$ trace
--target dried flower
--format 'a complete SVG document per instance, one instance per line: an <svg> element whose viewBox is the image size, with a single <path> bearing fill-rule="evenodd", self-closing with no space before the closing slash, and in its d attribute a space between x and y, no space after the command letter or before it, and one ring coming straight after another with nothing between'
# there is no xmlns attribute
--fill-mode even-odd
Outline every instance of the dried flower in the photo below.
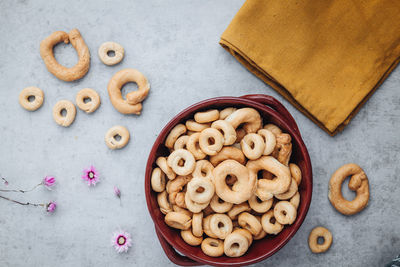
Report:
<svg viewBox="0 0 400 267"><path fill-rule="evenodd" d="M127 252L129 248L130 246L131 248L132 242L131 236L129 233L120 230L114 233L111 241L112 243L112 245L118 253Z"/></svg>
<svg viewBox="0 0 400 267"><path fill-rule="evenodd" d="M84 174L81 178L88 182L88 186L95 185L96 185L97 181L98 183L99 181L98 175L96 169L92 166L90 166L90 168L84 170Z"/></svg>
<svg viewBox="0 0 400 267"><path fill-rule="evenodd" d="M51 190L51 186L52 188L55 184L56 180L53 176L46 176L43 180L42 182L45 187L50 190Z"/></svg>
<svg viewBox="0 0 400 267"><path fill-rule="evenodd" d="M56 206L57 208L56 202L50 201L52 202L49 202L46 206L46 211L50 213L52 213L56 210Z"/></svg>
<svg viewBox="0 0 400 267"><path fill-rule="evenodd" d="M119 198L121 198L121 192L119 188L115 186L114 187L114 191L115 195Z"/></svg>

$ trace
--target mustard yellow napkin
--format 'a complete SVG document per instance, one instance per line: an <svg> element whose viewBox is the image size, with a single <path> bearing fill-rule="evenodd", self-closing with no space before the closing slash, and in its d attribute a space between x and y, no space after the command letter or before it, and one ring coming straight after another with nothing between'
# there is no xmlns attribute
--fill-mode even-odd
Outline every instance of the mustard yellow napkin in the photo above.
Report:
<svg viewBox="0 0 400 267"><path fill-rule="evenodd" d="M252 72L276 90L302 112L332 136L343 129L362 106L400 61L400 0L247 0L222 35L220 44Z"/></svg>

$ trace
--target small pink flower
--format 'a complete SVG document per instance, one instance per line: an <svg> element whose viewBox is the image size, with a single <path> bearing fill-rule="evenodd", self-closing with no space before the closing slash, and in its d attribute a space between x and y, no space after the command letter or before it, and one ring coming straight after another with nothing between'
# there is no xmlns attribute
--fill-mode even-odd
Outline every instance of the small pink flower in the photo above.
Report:
<svg viewBox="0 0 400 267"><path fill-rule="evenodd" d="M52 202L49 202L46 206L46 211L50 213L52 213L56 210L56 206L57 208L56 202L50 201Z"/></svg>
<svg viewBox="0 0 400 267"><path fill-rule="evenodd" d="M115 186L114 187L114 191L115 195L119 198L121 197L121 192L119 188Z"/></svg>
<svg viewBox="0 0 400 267"><path fill-rule="evenodd" d="M88 186L95 185L96 185L97 181L98 183L99 181L98 175L96 169L92 166L90 166L90 168L84 170L84 174L81 178L88 182Z"/></svg>
<svg viewBox="0 0 400 267"><path fill-rule="evenodd" d="M112 245L118 253L127 252L130 246L131 248L132 244L132 241L131 236L129 233L120 230L114 233L111 241L112 243Z"/></svg>
<svg viewBox="0 0 400 267"><path fill-rule="evenodd" d="M42 182L45 187L50 190L51 190L51 186L52 188L55 184L56 180L54 177L50 176L46 176L43 180L43 182Z"/></svg>

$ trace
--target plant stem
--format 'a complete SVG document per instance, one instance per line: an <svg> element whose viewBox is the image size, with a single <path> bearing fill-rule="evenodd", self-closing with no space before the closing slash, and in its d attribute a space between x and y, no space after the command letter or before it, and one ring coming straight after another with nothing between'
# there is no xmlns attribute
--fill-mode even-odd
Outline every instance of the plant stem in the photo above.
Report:
<svg viewBox="0 0 400 267"><path fill-rule="evenodd" d="M15 190L11 189L0 189L1 192L17 192L24 193L32 191L43 184L44 183L39 183L41 184L38 184L31 189L29 190L17 190L13 189Z"/></svg>
<svg viewBox="0 0 400 267"><path fill-rule="evenodd" d="M36 206L40 206L44 207L46 205L44 204L39 204L26 202L22 202L8 198L9 197L5 197L0 195L0 198L2 198L9 201L22 205L29 205L34 206L38 207Z"/></svg>

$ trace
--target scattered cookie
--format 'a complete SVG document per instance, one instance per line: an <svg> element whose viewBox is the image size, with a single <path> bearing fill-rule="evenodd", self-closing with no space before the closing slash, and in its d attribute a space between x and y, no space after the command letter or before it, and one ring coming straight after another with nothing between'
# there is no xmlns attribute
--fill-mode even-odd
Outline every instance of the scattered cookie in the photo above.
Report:
<svg viewBox="0 0 400 267"><path fill-rule="evenodd" d="M111 149L120 149L126 146L129 141L130 137L130 133L129 132L125 127L121 126L114 126L108 130L105 136L105 141L107 146Z"/></svg>
<svg viewBox="0 0 400 267"><path fill-rule="evenodd" d="M57 102L53 108L53 117L55 121L55 122L61 126L66 127L70 126L73 122L75 118L76 114L76 110L75 106L71 101L67 100L62 100ZM65 116L62 115L63 111L65 111Z"/></svg>
<svg viewBox="0 0 400 267"><path fill-rule="evenodd" d="M28 87L24 89L23 89L19 95L19 102L21 106L25 109L30 111L34 111L38 109L42 106L44 99L44 94L42 90L36 87ZM30 102L29 98L33 98L32 102L31 100Z"/></svg>
<svg viewBox="0 0 400 267"><path fill-rule="evenodd" d="M79 108L87 113L91 113L95 111L99 107L101 102L99 94L94 90L89 88L84 88L77 93L76 98L76 103ZM85 100L89 100L86 103Z"/></svg>
<svg viewBox="0 0 400 267"><path fill-rule="evenodd" d="M314 253L321 253L327 251L330 247L332 243L332 236L331 232L327 229L323 227L315 227L310 233L308 241L310 250ZM322 244L318 244L318 238L320 237L324 239L324 240Z"/></svg>
<svg viewBox="0 0 400 267"><path fill-rule="evenodd" d="M99 47L98 54L100 59L104 64L109 65L113 65L117 64L123 59L124 55L124 49L120 44L113 42L105 42ZM114 52L114 56L109 56L109 52Z"/></svg>

